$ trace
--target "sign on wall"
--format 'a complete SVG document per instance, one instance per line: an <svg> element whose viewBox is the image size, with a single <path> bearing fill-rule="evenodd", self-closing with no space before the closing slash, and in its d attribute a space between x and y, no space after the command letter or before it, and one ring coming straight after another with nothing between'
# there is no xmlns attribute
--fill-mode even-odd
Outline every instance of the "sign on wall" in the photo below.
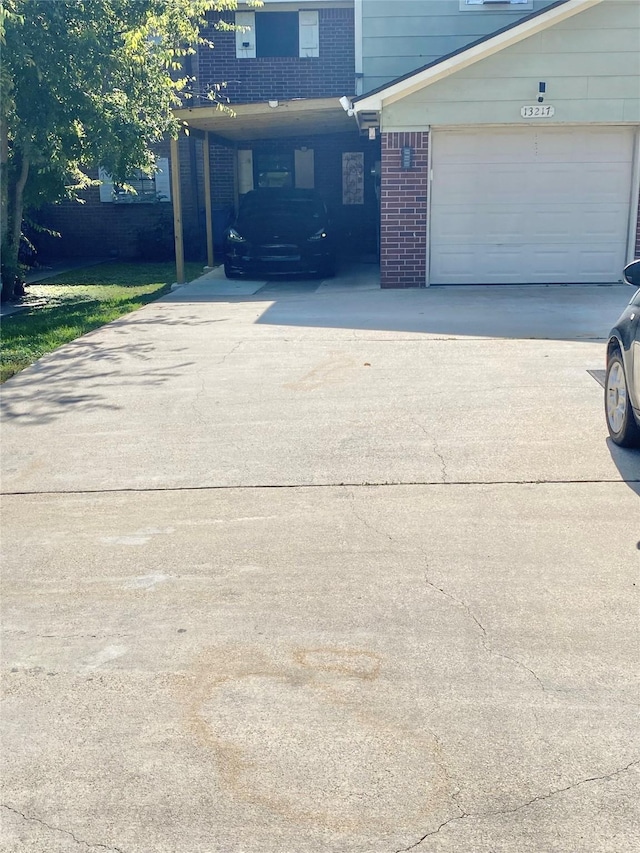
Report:
<svg viewBox="0 0 640 853"><path fill-rule="evenodd" d="M345 205L355 205L364 204L364 152L343 152L342 159L343 196L342 203Z"/></svg>
<svg viewBox="0 0 640 853"><path fill-rule="evenodd" d="M545 118L554 116L555 112L555 107L551 105L546 105L538 104L536 105L526 105L522 107L520 113L523 118Z"/></svg>

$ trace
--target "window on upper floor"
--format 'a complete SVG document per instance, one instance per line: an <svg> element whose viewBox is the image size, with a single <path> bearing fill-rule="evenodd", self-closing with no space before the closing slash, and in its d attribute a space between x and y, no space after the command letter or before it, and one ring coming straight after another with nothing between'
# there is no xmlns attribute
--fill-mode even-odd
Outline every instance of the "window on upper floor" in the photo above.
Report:
<svg viewBox="0 0 640 853"><path fill-rule="evenodd" d="M256 57L294 57L299 55L299 24L297 12L270 12L255 14L256 44Z"/></svg>
<svg viewBox="0 0 640 853"><path fill-rule="evenodd" d="M237 12L235 18L236 26L240 28L236 32L236 57L241 58L284 57L319 57L319 23L317 11L300 11L296 12Z"/></svg>
<svg viewBox="0 0 640 853"><path fill-rule="evenodd" d="M471 10L479 11L487 9L497 11L525 11L533 9L533 0L460 0L460 9L464 11Z"/></svg>

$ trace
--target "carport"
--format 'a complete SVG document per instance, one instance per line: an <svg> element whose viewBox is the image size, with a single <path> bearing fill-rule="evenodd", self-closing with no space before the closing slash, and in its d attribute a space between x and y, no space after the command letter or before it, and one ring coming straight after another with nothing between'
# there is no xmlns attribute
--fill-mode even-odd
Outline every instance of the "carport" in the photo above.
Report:
<svg viewBox="0 0 640 853"><path fill-rule="evenodd" d="M362 138L354 118L345 111L338 98L319 98L239 104L227 109L219 105L203 106L175 110L174 114L183 126L182 134L197 139L200 145L195 180L204 198L207 266L214 266L214 204L218 201L212 189L216 169L222 170L228 182L226 202L237 208L239 197L254 187L255 156L269 157L271 152L279 152L291 165L291 185L317 189L329 198L339 199L345 207L344 172L348 155L360 166L360 196L349 202L349 221L358 221L358 216L353 215L356 205L359 209L359 220L373 222L372 211L377 215L377 203L368 181L376 155L376 144ZM194 181L193 163L189 163L181 154L180 138L171 139L171 172L177 281L185 282L185 248L184 185L186 177ZM216 152L226 155L217 163Z"/></svg>

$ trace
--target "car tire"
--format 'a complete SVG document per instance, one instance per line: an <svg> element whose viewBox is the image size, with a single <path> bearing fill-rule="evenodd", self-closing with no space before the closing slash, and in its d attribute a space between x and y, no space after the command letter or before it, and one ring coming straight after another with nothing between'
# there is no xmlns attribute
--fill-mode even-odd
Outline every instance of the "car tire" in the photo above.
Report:
<svg viewBox="0 0 640 853"><path fill-rule="evenodd" d="M635 447L640 445L640 428L636 422L629 396L628 388L622 355L619 351L614 351L608 360L606 374L604 399L606 420L609 433L614 443L622 447Z"/></svg>
<svg viewBox="0 0 640 853"><path fill-rule="evenodd" d="M334 278L336 274L336 264L335 260L331 260L324 263L319 272L319 278L325 279Z"/></svg>
<svg viewBox="0 0 640 853"><path fill-rule="evenodd" d="M228 262L224 262L224 268L225 278L233 280L241 278L241 274L236 271L232 268Z"/></svg>

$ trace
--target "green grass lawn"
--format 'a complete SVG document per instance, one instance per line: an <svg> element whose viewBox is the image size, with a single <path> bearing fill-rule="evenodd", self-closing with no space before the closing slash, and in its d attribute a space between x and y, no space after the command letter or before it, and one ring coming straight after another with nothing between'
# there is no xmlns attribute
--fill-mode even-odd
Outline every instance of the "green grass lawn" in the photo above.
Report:
<svg viewBox="0 0 640 853"><path fill-rule="evenodd" d="M27 287L27 296L21 301L28 309L3 317L0 350L0 383L4 381L42 356L92 330L97 328L154 300L168 292L175 279L175 266L171 263L104 263L67 272ZM187 263L185 270L188 281L202 274L202 263Z"/></svg>

